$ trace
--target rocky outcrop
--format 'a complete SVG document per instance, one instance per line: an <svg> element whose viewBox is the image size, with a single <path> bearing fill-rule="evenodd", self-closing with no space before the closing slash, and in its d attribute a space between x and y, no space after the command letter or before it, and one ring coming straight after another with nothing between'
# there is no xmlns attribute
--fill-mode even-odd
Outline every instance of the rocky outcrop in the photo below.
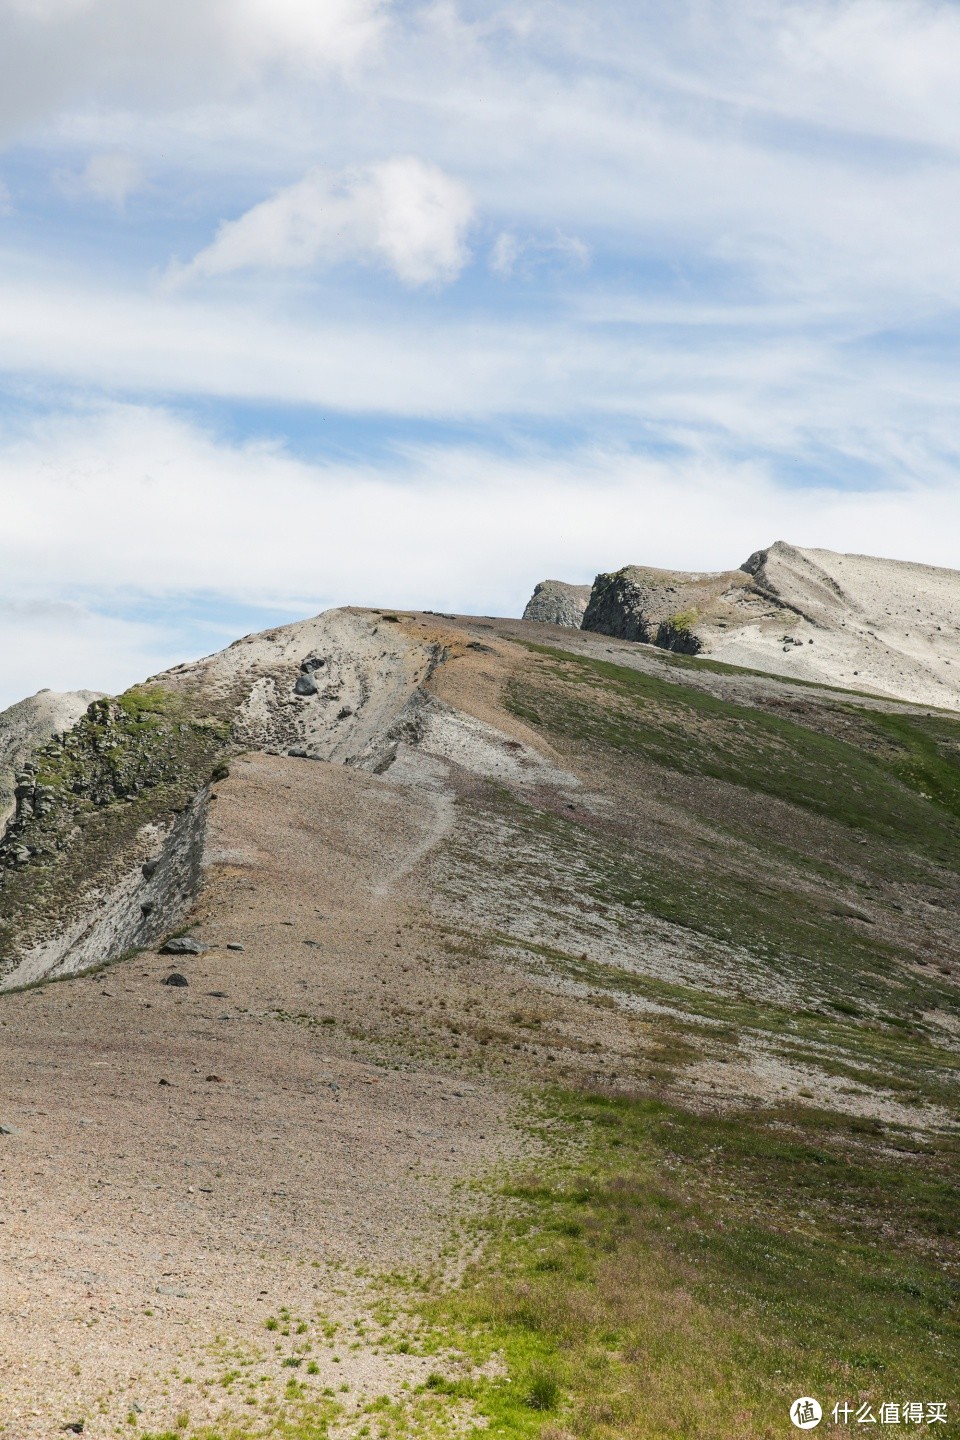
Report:
<svg viewBox="0 0 960 1440"><path fill-rule="evenodd" d="M751 555L738 570L704 574L630 566L596 578L581 628L801 680L860 690L955 710L960 709L960 572L907 562L802 548L780 541Z"/></svg>
<svg viewBox="0 0 960 1440"><path fill-rule="evenodd" d="M524 620L570 628L580 628L591 593L591 587L587 585L574 585L555 580L546 580L536 585L533 594L523 613Z"/></svg>
<svg viewBox="0 0 960 1440"><path fill-rule="evenodd" d="M743 572L697 573L677 572L644 567L628 566L616 572L597 575L583 621L583 629L689 654L698 654L705 646L705 630L711 625L723 625L732 621L734 608L751 584Z"/></svg>
<svg viewBox="0 0 960 1440"><path fill-rule="evenodd" d="M82 940L84 963L97 963L114 953L112 936L133 943L157 934L178 908L144 892L142 866L159 858L182 817L221 770L233 742L227 707L200 695L179 694L159 684L136 688L115 699L95 699L72 729L43 745L16 773L15 812L0 843L0 978L22 972L21 962L30 955L45 957L39 975L63 963Z"/></svg>
<svg viewBox="0 0 960 1440"><path fill-rule="evenodd" d="M209 786L227 773L230 756L239 750L258 750L375 769L384 761L383 738L442 656L437 647L370 612L332 611L313 619L251 636L204 660L174 668L115 698L96 698L73 726L32 751L14 774L14 813L0 842L0 985L19 984L101 963L132 947L147 944L179 921L195 895Z"/></svg>
<svg viewBox="0 0 960 1440"><path fill-rule="evenodd" d="M168 824L145 824L136 833L130 867L111 882L86 886L82 904L69 923L23 949L4 978L2 989L32 984L41 979L62 977L103 963L129 951L149 946L180 924L199 892L209 791L204 786L180 815L175 815Z"/></svg>
<svg viewBox="0 0 960 1440"><path fill-rule="evenodd" d="M15 795L16 775L53 736L70 730L93 701L102 697L99 691L60 692L44 689L0 712L0 834L15 810Z"/></svg>

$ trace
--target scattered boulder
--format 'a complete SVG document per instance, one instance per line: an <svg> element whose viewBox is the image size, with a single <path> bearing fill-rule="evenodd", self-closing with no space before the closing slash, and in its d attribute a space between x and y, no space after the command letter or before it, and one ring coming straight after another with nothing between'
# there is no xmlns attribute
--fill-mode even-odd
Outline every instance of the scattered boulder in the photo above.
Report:
<svg viewBox="0 0 960 1440"><path fill-rule="evenodd" d="M173 972L163 979L162 983L166 986L178 988L183 988L188 986L189 982L186 976L179 972Z"/></svg>
<svg viewBox="0 0 960 1440"><path fill-rule="evenodd" d="M522 618L527 621L556 625L568 628L581 628L584 614L591 596L591 587L586 585L575 585L555 580L546 580L536 585L532 597L525 607Z"/></svg>
<svg viewBox="0 0 960 1440"><path fill-rule="evenodd" d="M229 942L225 945L227 950L235 952L243 952L245 947L240 942Z"/></svg>
<svg viewBox="0 0 960 1440"><path fill-rule="evenodd" d="M198 955L203 953L207 947L193 937L188 936L170 937L164 943L158 952L163 955Z"/></svg>

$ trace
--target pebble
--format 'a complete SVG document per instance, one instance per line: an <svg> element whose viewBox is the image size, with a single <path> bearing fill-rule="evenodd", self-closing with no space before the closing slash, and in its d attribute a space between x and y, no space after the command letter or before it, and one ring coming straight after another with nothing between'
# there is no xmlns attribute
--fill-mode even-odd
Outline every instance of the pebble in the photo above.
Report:
<svg viewBox="0 0 960 1440"><path fill-rule="evenodd" d="M242 952L244 951L244 947L241 943L235 942L228 942L226 946L227 951Z"/></svg>

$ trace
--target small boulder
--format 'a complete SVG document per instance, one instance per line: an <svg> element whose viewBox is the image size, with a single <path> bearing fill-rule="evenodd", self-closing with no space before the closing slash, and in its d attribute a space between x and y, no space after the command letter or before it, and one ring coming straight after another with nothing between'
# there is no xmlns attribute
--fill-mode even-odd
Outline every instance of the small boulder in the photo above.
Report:
<svg viewBox="0 0 960 1440"><path fill-rule="evenodd" d="M244 946L238 942L229 942L225 945L227 950L235 952L244 952Z"/></svg>
<svg viewBox="0 0 960 1440"><path fill-rule="evenodd" d="M159 954L188 955L198 955L204 952L206 948L202 943L190 936L170 937L159 950Z"/></svg>
<svg viewBox="0 0 960 1440"><path fill-rule="evenodd" d="M294 686L294 694L298 696L305 697L318 694L318 687L312 675L308 674L300 674L297 679Z"/></svg>
<svg viewBox="0 0 960 1440"><path fill-rule="evenodd" d="M181 972L173 972L163 979L162 984L172 987L180 988L187 987L189 983L188 979Z"/></svg>

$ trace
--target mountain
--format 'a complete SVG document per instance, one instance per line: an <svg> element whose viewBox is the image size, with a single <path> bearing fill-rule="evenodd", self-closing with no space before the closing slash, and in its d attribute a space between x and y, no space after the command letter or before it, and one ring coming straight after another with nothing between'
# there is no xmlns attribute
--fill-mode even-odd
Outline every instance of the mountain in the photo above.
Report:
<svg viewBox="0 0 960 1440"><path fill-rule="evenodd" d="M38 746L0 853L0 1182L0 1345L6 1358L0 1420L25 1440L82 1425L87 1440L123 1433L200 1437L422 1436L483 1428L501 1436L599 1439L786 1435L797 1395L834 1405L957 1407L955 1356L960 1338L960 719L943 710L736 667L591 631L522 622L347 608L258 635L89 706L70 731ZM776 555L758 567L771 590L792 567Z"/></svg>
<svg viewBox="0 0 960 1440"><path fill-rule="evenodd" d="M71 729L90 704L100 697L100 692L84 691L58 693L46 688L0 712L0 828L4 825L15 810L14 792L17 772L33 753L56 734Z"/></svg>
<svg viewBox="0 0 960 1440"><path fill-rule="evenodd" d="M737 570L714 573L688 573L633 566L597 577L581 624L584 629L812 682L861 690L954 710L960 708L960 572L925 565L795 547L781 541L755 553Z"/></svg>

